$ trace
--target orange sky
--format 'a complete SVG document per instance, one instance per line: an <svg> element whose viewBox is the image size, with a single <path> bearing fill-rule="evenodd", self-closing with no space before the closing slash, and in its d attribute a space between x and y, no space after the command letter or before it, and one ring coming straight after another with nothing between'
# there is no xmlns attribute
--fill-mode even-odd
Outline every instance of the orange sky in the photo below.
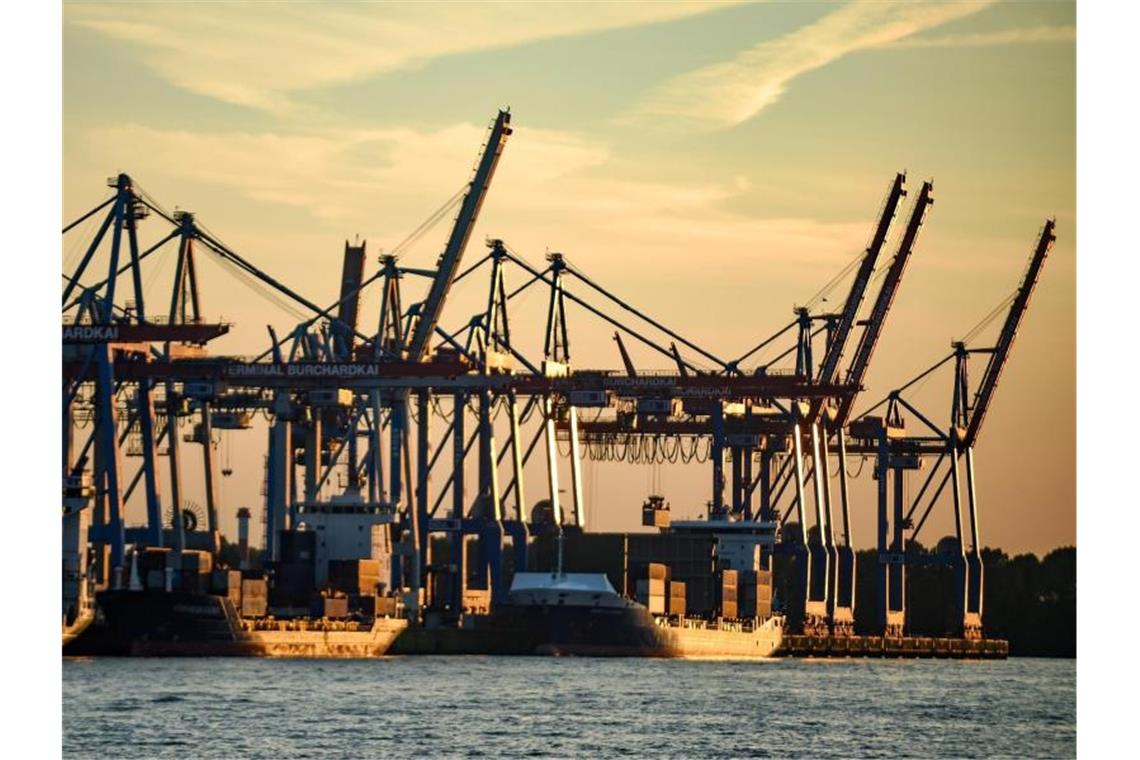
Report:
<svg viewBox="0 0 1140 760"><path fill-rule="evenodd" d="M164 205L190 209L228 245L317 302L335 301L343 239L360 234L374 253L394 245L466 181L487 121L499 106L512 105L515 128L467 254L473 262L486 235L500 236L534 263L549 249L562 251L583 270L717 355L737 355L774 330L864 248L892 173L907 169L912 191L932 176L936 198L856 412L931 363L1014 289L1045 217L1057 218L1057 239L976 451L984 544L1041 553L1075 541L1075 9L1067 3L980 4L600 4L588 19L568 6L494 5L474 17L465 5L286 5L269 14L257 5L161 5L141 17L129 4L67 3L64 15L64 217L68 221L106 196L104 178L125 170ZM258 353L269 321L284 333L298 321L250 292L211 262L202 267L207 311L237 323L219 352ZM593 464L586 468L591 524L594 529L633 529L650 479L648 468ZM224 483L226 531L238 506L260 510L261 429L222 441L236 473ZM574 359L577 366L620 366L607 326L572 310ZM676 515L697 515L708 496L708 471L677 469L661 478ZM869 469L856 487L856 544L874 539ZM484 293L476 280L457 289L443 324L463 325ZM949 412L950 378L939 374L916 396L937 420ZM446 235L445 223L408 252L405 264L431 267ZM523 336L540 325L542 295L530 295L514 317ZM65 268L81 245L69 234L62 247ZM155 271L154 290L172 274L169 256ZM922 539L930 544L949 529L941 520ZM362 319L375 320L377 296L369 294ZM665 365L633 349L643 367ZM202 500L192 469L189 499ZM541 493L537 470L528 491Z"/></svg>

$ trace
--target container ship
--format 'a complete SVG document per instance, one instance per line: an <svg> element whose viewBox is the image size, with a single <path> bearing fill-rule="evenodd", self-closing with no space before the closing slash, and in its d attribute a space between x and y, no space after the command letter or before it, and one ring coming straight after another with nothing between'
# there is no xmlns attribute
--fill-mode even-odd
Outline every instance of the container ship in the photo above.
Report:
<svg viewBox="0 0 1140 760"><path fill-rule="evenodd" d="M569 527L554 529L537 517L531 522L537 535L528 546L527 569L513 573L506 597L496 602L488 589L463 588L459 609L448 626L449 599L457 596L448 585L456 576L438 575L430 593L440 614L403 633L392 646L394 654L505 654L522 655L750 658L776 656L781 651L786 623L785 616L773 610L772 573L760 568L772 539L771 525L703 522L680 523L657 533L585 533ZM448 560L436 566L452 568L446 544L434 548Z"/></svg>
<svg viewBox="0 0 1140 760"><path fill-rule="evenodd" d="M394 598L369 597L367 606L357 600L350 615L347 596L305 595L306 605L297 605L297 596L288 597L289 605L269 607L272 592L265 577L243 577L241 570L212 570L210 553L192 550L180 552L149 548L134 554L131 577L125 588L96 591L93 620L75 635L64 637L63 654L69 656L239 656L343 658L382 657L407 625L407 620L398 616Z"/></svg>
<svg viewBox="0 0 1140 760"><path fill-rule="evenodd" d="M784 616L772 613L771 572L732 570L733 554L747 554L723 534L719 540L722 567L717 568L716 534L589 534L537 524L526 565L511 569L505 597L495 601L488 583L472 572L478 541L453 564L444 545L435 547L429 587L412 593L395 585L393 571L405 570L399 548L391 542L391 525L374 518L349 531L332 531L311 511L308 525L278 533L279 559L256 569L216 568L211 550L137 546L129 555L129 576L116 588L89 591L90 623L64 638L64 655L374 657L389 654L465 654L688 657L768 657L778 653L784 633ZM209 546L209 538L190 530L183 539L192 545ZM764 540L751 529L751 558L757 560ZM248 566L247 528L242 524L239 554ZM335 513L340 523L354 510L343 507Z"/></svg>
<svg viewBox="0 0 1140 760"><path fill-rule="evenodd" d="M63 638L65 656L234 656L362 658L390 655L466 655L656 657L744 659L786 656L1005 657L1004 642L870 637L813 632L790 634L789 616L778 606L771 568L777 533L771 523L705 520L677 521L650 533L588 533L547 523L536 509L524 551L511 552L498 599L480 554L478 534L456 543L444 540L431 543L425 588L409 589L398 580L415 572L409 557L393 539L393 526L384 516L342 505L323 520L312 510L298 529L278 532L279 559L251 568L246 541L239 542L240 570L215 566L211 550L138 546L129 555L129 576L117 587L93 591L91 621ZM211 539L191 530L184 535L190 545L208 546ZM346 521L352 530L329 529ZM660 501L650 500L654 512L662 508Z"/></svg>
<svg viewBox="0 0 1140 760"><path fill-rule="evenodd" d="M393 654L489 654L616 657L758 658L776 656L783 639L784 617L777 614L764 620L732 621L685 617L676 598L669 602L678 615L653 614L647 606L618 594L603 573L516 573L507 602L494 608L489 614L469 616L464 625L456 627L412 628L400 636L393 647Z"/></svg>

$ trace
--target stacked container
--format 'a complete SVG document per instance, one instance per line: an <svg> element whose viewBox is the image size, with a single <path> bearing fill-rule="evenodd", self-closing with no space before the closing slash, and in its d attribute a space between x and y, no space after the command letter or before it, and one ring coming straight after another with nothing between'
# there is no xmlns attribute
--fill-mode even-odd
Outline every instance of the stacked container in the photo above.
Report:
<svg viewBox="0 0 1140 760"><path fill-rule="evenodd" d="M181 582L178 587L184 592L191 593L210 593L211 587L212 555L208 552L195 550L184 550L181 555Z"/></svg>
<svg viewBox="0 0 1140 760"><path fill-rule="evenodd" d="M243 579L241 583L241 613L243 617L263 617L267 614L268 592L268 587L266 579Z"/></svg>
<svg viewBox="0 0 1140 760"><path fill-rule="evenodd" d="M214 570L211 575L211 592L215 594L229 598L235 607L240 607L241 602L242 584L241 572L237 570Z"/></svg>
<svg viewBox="0 0 1140 760"><path fill-rule="evenodd" d="M748 571L740 574L740 587L739 610L741 618L766 618L771 615L772 607L772 571Z"/></svg>
<svg viewBox="0 0 1140 760"><path fill-rule="evenodd" d="M714 611L717 603L717 579L714 568L714 548L716 540L714 536L703 534L664 533L660 534L628 534L628 564L631 578L645 577L646 568L649 563L659 563L669 566L671 579L683 582L686 587L686 614L707 615Z"/></svg>
<svg viewBox="0 0 1140 760"><path fill-rule="evenodd" d="M651 614L663 615L667 613L667 600L670 576L670 570L666 565L659 563L648 563L646 570L647 577L637 581L637 597L639 602L647 607Z"/></svg>
<svg viewBox="0 0 1140 760"><path fill-rule="evenodd" d="M669 582L669 610L669 615L685 617L686 613L687 602L686 591L686 583L674 580Z"/></svg>
<svg viewBox="0 0 1140 760"><path fill-rule="evenodd" d="M137 561L140 578L147 590L166 590L166 569L172 560L172 554L170 549L165 547L148 547L139 552Z"/></svg>
<svg viewBox="0 0 1140 760"><path fill-rule="evenodd" d="M313 617L321 617L331 619L342 619L348 617L349 607L347 597L342 596L336 597L328 597L323 596L316 597L312 606L312 613Z"/></svg>
<svg viewBox="0 0 1140 760"><path fill-rule="evenodd" d="M720 601L721 617L735 619L739 617L738 572L734 570L726 569L721 571L721 590Z"/></svg>
<svg viewBox="0 0 1140 760"><path fill-rule="evenodd" d="M380 580L380 561L371 559L359 559L355 560L330 560L328 564L329 587L347 594L362 596L374 596L377 591L377 586Z"/></svg>

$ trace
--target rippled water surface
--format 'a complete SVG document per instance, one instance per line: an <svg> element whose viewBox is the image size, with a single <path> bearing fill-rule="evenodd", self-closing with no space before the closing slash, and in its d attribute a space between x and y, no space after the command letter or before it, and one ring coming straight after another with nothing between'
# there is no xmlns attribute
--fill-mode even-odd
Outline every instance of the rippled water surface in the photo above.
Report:
<svg viewBox="0 0 1140 760"><path fill-rule="evenodd" d="M444 755L598 757L632 756L919 757L1070 757L1075 755L1075 661L1018 659L1002 662L783 660L747 662L566 658L420 657L362 661L317 661L241 659L116 659L66 660L63 669L64 757L375 757Z"/></svg>

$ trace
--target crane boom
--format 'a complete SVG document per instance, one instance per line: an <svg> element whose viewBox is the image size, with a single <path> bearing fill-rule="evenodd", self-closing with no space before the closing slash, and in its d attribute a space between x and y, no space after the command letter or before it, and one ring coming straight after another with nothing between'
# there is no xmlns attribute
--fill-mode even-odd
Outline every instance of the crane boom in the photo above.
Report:
<svg viewBox="0 0 1140 760"><path fill-rule="evenodd" d="M857 387L861 386L871 359L913 249L918 232L928 208L932 203L932 182L928 181L923 183L898 250L887 271L847 374L846 383ZM837 420L839 425L845 424L850 414L855 394L847 394L840 402Z"/></svg>
<svg viewBox="0 0 1140 760"><path fill-rule="evenodd" d="M991 354L974 400L968 428L962 444L967 447L974 445L977 438L1021 322L1028 307L1029 302L1044 263L1055 237L1055 220L1049 219L1044 225L1027 269L1011 305L997 342Z"/></svg>
<svg viewBox="0 0 1140 760"><path fill-rule="evenodd" d="M457 273L461 259L507 138L511 134L509 110L500 110L491 128L489 137L467 193L464 198L446 246L439 260L436 274L428 295L422 306L409 345L407 359L414 362L423 360L430 339L438 324L444 302Z"/></svg>
<svg viewBox="0 0 1140 760"><path fill-rule="evenodd" d="M898 173L893 181L871 242L867 248L851 287L838 324L827 347L818 375L818 382L829 383L834 381L845 345L854 326L857 314L864 298L865 293L900 200L906 194L903 186L906 174Z"/></svg>

